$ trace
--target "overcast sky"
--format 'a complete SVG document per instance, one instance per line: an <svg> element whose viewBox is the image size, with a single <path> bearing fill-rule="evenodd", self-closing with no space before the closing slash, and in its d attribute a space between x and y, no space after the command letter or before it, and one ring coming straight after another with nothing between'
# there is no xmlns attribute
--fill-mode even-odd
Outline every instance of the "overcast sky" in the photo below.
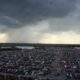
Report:
<svg viewBox="0 0 80 80"><path fill-rule="evenodd" d="M0 42L8 42L29 43L48 43L63 44L61 43L70 44L80 44L80 0L0 0Z"/></svg>

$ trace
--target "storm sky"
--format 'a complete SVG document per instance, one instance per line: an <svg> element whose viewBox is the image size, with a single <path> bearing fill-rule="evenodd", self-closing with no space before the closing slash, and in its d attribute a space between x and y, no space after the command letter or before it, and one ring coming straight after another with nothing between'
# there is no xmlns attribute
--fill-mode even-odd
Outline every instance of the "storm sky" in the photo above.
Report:
<svg viewBox="0 0 80 80"><path fill-rule="evenodd" d="M0 42L3 43L9 42L10 43L17 43L15 42L22 43L54 43L58 44L62 43L69 44L80 44L80 1L78 0L0 0Z"/></svg>

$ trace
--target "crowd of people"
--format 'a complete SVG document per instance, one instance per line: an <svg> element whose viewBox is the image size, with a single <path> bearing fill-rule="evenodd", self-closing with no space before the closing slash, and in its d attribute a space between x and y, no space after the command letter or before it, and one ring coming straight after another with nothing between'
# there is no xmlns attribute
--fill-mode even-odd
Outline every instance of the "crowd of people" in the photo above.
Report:
<svg viewBox="0 0 80 80"><path fill-rule="evenodd" d="M80 55L80 51L79 47L78 49L74 47L75 48L63 47L37 47L39 48L33 47L35 48L29 48L18 50L1 50L0 53L0 80L3 79L1 80L80 80ZM10 75L11 76L14 78L11 79Z"/></svg>

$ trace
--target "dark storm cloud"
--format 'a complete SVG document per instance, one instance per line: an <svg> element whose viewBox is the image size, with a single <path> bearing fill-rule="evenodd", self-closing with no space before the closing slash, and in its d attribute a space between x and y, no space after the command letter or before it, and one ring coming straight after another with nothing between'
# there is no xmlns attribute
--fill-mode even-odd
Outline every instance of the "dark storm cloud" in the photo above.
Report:
<svg viewBox="0 0 80 80"><path fill-rule="evenodd" d="M80 32L80 20L79 19L80 15L79 14L77 15L71 15L73 16L70 15L67 17L61 19L57 18L59 19L50 19L49 22L49 28L48 32L60 32L69 31Z"/></svg>
<svg viewBox="0 0 80 80"><path fill-rule="evenodd" d="M67 16L72 10L74 10L76 0L0 0L0 24L2 25L6 25L8 27L12 27L10 28L16 27L25 26L23 25L34 23L41 20L52 18L57 18L57 17L59 18Z"/></svg>

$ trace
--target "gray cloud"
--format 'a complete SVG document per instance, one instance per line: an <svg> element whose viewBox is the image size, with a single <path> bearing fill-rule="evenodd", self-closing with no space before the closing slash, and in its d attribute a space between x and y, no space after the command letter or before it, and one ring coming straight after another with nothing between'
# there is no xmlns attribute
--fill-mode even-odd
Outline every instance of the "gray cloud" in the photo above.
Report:
<svg viewBox="0 0 80 80"><path fill-rule="evenodd" d="M48 32L59 32L72 31L79 33L80 33L80 1L78 0L77 1L77 2L75 6L76 6L76 10L75 8L74 12L72 12L69 14L67 14L69 15L62 18L54 18L56 19L53 18L49 20L49 27L50 27Z"/></svg>
<svg viewBox="0 0 80 80"><path fill-rule="evenodd" d="M36 42L36 43L40 40L42 36L45 32L43 32L47 30L45 26L45 23L47 22L41 22L39 23L38 24L34 26L35 25L31 26L27 27L27 26L19 28L15 29L17 28L11 29L9 29L7 33L7 34L9 38L7 42L20 42L18 43L22 42L20 43L29 42ZM39 27L42 26L41 28Z"/></svg>
<svg viewBox="0 0 80 80"><path fill-rule="evenodd" d="M80 30L79 31L80 27L79 29L80 22L79 24L80 20L80 5L79 7L80 3L79 0L0 0L0 33L2 33L2 32L7 34L8 38L9 38L7 42L37 42L42 38L44 34L54 32L54 33L59 32L70 31L74 31L79 32ZM38 27L42 27L41 29ZM48 28L46 27L47 25L48 27ZM40 22L39 24L37 23Z"/></svg>
<svg viewBox="0 0 80 80"><path fill-rule="evenodd" d="M28 24L34 23L38 21L45 20L43 19L48 19L54 17L52 18L57 18L57 17L59 18L67 16L70 12L74 10L75 6L75 4L76 0L0 0L0 16L1 16L0 20L0 24L2 25L6 25L6 26L11 28L18 27Z"/></svg>
<svg viewBox="0 0 80 80"><path fill-rule="evenodd" d="M49 22L49 32L60 32L69 31L80 32L80 23L79 16L72 15L74 16L69 16L65 18L59 19L60 18L56 19L50 19Z"/></svg>

